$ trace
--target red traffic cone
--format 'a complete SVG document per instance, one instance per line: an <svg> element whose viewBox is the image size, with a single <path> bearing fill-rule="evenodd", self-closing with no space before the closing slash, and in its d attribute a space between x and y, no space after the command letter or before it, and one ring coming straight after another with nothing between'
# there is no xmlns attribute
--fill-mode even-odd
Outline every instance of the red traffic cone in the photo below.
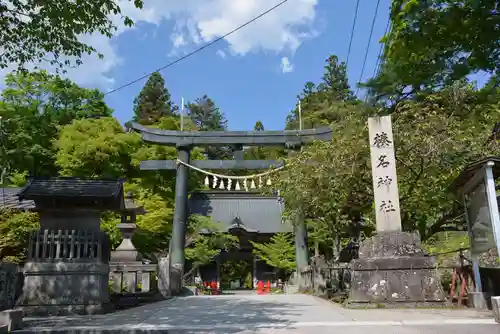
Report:
<svg viewBox="0 0 500 334"><path fill-rule="evenodd" d="M258 281L257 286L257 294L262 295L264 292L264 283L262 281Z"/></svg>

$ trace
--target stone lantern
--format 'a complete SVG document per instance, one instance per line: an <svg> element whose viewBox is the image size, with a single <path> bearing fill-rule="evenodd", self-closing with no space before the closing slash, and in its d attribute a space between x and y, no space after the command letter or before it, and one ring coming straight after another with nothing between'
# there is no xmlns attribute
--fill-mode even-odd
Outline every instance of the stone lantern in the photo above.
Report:
<svg viewBox="0 0 500 334"><path fill-rule="evenodd" d="M121 221L117 226L123 237L121 244L113 251L111 253L111 260L115 262L132 262L139 261L141 257L131 240L134 233L137 227L135 223L137 215L141 215L146 213L143 207L139 206L134 202L132 193L128 192L125 196L124 203L124 207L122 213Z"/></svg>

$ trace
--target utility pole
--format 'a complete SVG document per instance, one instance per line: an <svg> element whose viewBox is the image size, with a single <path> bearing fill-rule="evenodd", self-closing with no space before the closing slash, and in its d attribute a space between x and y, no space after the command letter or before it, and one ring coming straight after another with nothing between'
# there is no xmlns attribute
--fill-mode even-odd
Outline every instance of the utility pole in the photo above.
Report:
<svg viewBox="0 0 500 334"><path fill-rule="evenodd" d="M184 99L185 98L181 97L181 104L180 121L180 130L183 131L184 125Z"/></svg>
<svg viewBox="0 0 500 334"><path fill-rule="evenodd" d="M301 106L301 102L299 99L298 106L298 110L299 126L299 130L302 130L302 117Z"/></svg>

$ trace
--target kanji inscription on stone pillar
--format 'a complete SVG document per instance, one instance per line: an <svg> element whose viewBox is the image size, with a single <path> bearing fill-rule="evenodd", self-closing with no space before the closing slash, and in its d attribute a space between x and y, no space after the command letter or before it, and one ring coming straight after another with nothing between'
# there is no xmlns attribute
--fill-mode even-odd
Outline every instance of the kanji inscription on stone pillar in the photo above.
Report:
<svg viewBox="0 0 500 334"><path fill-rule="evenodd" d="M372 172L374 195L376 218L376 227L378 232L401 231L401 221L397 180L396 165L392 127L391 116L384 116L380 117L368 117L368 123Z"/></svg>

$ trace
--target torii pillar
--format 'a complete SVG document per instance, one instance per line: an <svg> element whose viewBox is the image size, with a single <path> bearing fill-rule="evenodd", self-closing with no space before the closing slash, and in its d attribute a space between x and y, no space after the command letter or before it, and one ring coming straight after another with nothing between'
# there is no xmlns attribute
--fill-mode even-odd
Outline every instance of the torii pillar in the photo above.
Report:
<svg viewBox="0 0 500 334"><path fill-rule="evenodd" d="M173 220L173 225L171 241L170 256L170 280L171 292L180 293L182 289L182 284L184 271L185 257L184 253L185 241L186 227L188 216L188 206L187 208L188 198L189 168L181 162L177 164L175 191L175 208ZM188 164L190 163L190 155L191 147L186 145L177 146L178 155L178 159Z"/></svg>

